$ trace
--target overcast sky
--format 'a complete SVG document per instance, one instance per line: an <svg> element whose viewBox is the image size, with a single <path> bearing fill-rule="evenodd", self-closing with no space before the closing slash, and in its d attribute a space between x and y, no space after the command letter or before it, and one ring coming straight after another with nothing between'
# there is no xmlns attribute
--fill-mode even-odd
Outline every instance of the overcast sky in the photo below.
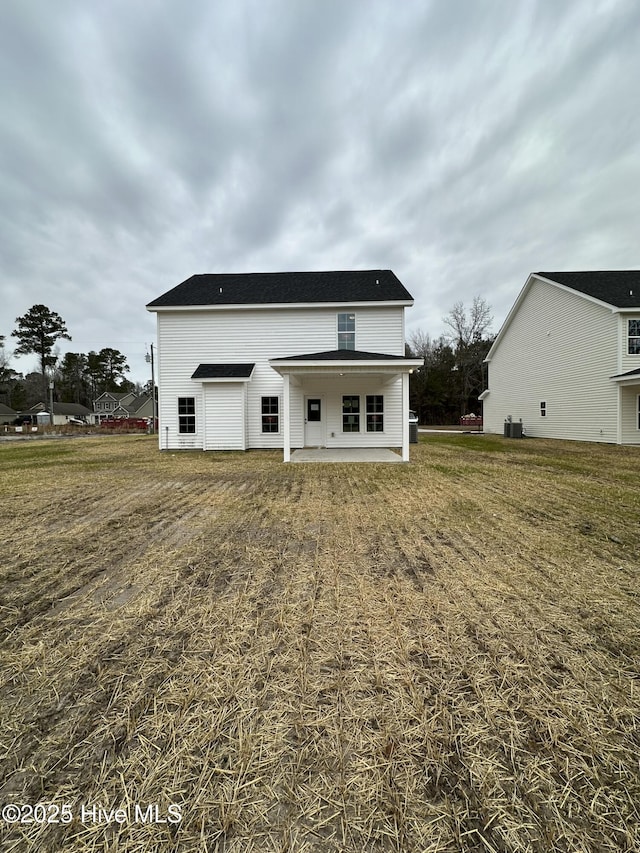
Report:
<svg viewBox="0 0 640 853"><path fill-rule="evenodd" d="M442 319L456 301L482 296L492 305L496 332L531 270L640 268L640 2L634 0L178 0L1 0L0 13L0 331L12 351L14 320L38 302L61 314L74 340L61 342L61 353L115 347L128 356L133 381L146 381L145 346L154 340L155 318L144 305L193 273L337 269L391 268L415 297L406 325L437 337L444 330ZM13 359L14 370L35 370L36 356Z"/></svg>

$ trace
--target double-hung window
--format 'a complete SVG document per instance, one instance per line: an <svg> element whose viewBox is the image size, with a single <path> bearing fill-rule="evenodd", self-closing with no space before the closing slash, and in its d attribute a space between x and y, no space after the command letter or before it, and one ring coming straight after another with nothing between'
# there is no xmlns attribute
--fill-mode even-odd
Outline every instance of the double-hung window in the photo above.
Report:
<svg viewBox="0 0 640 853"><path fill-rule="evenodd" d="M636 355L640 354L640 319L628 319L628 354L632 355Z"/></svg>
<svg viewBox="0 0 640 853"><path fill-rule="evenodd" d="M261 409L262 433L279 433L279 401L277 396L263 396L261 399Z"/></svg>
<svg viewBox="0 0 640 853"><path fill-rule="evenodd" d="M178 397L178 415L179 433L196 433L195 405L195 397Z"/></svg>
<svg viewBox="0 0 640 853"><path fill-rule="evenodd" d="M366 428L367 432L382 432L384 429L384 412L383 395L366 395Z"/></svg>
<svg viewBox="0 0 640 853"><path fill-rule="evenodd" d="M339 313L337 317L337 331L338 349L355 350L355 314L351 313Z"/></svg>
<svg viewBox="0 0 640 853"><path fill-rule="evenodd" d="M349 395L343 395L343 433L360 432L360 400L359 396Z"/></svg>

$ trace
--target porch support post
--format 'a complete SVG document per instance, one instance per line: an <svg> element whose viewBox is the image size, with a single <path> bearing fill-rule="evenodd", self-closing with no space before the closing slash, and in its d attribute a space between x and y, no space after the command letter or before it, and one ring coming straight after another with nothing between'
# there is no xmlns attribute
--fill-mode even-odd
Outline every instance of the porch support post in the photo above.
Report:
<svg viewBox="0 0 640 853"><path fill-rule="evenodd" d="M284 463L290 462L291 453L290 450L290 436L291 432L290 427L290 377L288 373L283 373L283 423Z"/></svg>
<svg viewBox="0 0 640 853"><path fill-rule="evenodd" d="M618 383L617 394L617 423L616 440L617 444L622 444L623 440L622 432L623 416L623 403L622 399L623 391L620 383Z"/></svg>
<svg viewBox="0 0 640 853"><path fill-rule="evenodd" d="M409 462L409 376L408 372L403 372L402 375L402 461Z"/></svg>

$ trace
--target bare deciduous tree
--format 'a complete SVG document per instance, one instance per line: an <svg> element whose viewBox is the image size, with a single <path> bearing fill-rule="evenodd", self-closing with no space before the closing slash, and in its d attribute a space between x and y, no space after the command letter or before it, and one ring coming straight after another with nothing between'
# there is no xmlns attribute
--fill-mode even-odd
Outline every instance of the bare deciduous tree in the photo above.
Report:
<svg viewBox="0 0 640 853"><path fill-rule="evenodd" d="M467 347L483 339L493 321L490 305L481 296L475 296L468 313L462 301L456 302L447 316L443 318L443 322L450 330L446 335L456 348Z"/></svg>

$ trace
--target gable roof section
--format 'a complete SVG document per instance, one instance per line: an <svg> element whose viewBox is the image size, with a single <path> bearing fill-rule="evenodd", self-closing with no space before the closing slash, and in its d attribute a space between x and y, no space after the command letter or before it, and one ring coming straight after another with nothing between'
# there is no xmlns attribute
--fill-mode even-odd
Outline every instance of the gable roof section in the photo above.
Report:
<svg viewBox="0 0 640 853"><path fill-rule="evenodd" d="M589 297L593 298L617 308L640 308L640 270L620 270L618 271L539 272L534 274L569 288Z"/></svg>
<svg viewBox="0 0 640 853"><path fill-rule="evenodd" d="M367 270L358 271L292 272L236 274L208 274L194 275L148 304L147 309L170 307L293 304L303 304L379 302L395 301L405 303L413 303L413 298L391 270Z"/></svg>
<svg viewBox="0 0 640 853"><path fill-rule="evenodd" d="M538 272L530 274L503 323L484 361L489 363L532 284L536 280L544 281L548 284L572 291L577 295L599 304L612 311L635 309L640 310L640 271L634 270L619 271Z"/></svg>
<svg viewBox="0 0 640 853"><path fill-rule="evenodd" d="M116 401L120 401L127 397L135 398L132 392L103 392L94 400L94 404L103 398L107 398Z"/></svg>
<svg viewBox="0 0 640 853"><path fill-rule="evenodd" d="M150 395L144 394L133 398L134 399L125 405L128 411L134 413L145 406L152 399Z"/></svg>

